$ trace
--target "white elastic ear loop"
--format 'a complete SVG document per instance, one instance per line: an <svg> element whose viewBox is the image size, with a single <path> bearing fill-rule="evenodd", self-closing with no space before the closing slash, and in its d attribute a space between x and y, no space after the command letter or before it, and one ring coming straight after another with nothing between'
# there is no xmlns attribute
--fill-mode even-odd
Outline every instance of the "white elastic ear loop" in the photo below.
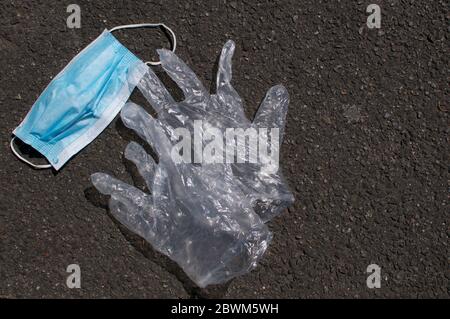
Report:
<svg viewBox="0 0 450 319"><path fill-rule="evenodd" d="M17 138L15 137L11 138L10 147L15 156L19 158L21 160L34 168L39 169L45 169L50 168L53 166L49 164L35 164L29 161L20 155L14 147L14 140Z"/></svg>
<svg viewBox="0 0 450 319"><path fill-rule="evenodd" d="M147 23L143 24L133 24L117 26L107 31L112 32L121 29L129 29L134 28L149 27L154 28L161 27L165 29L170 34L171 38L171 51L175 53L177 42L176 37L174 31L163 23ZM156 62L152 61L148 61L144 63L147 65L151 65L154 66L159 65L162 63L159 61Z"/></svg>

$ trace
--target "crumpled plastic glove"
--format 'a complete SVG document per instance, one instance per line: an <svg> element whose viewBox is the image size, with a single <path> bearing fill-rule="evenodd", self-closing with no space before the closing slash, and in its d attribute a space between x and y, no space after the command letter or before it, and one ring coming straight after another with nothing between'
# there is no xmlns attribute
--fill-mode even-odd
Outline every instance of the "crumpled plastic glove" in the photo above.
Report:
<svg viewBox="0 0 450 319"><path fill-rule="evenodd" d="M259 135L260 140L274 146L277 151L282 140L289 99L286 89L281 85L273 86L267 93L257 112L253 122L249 121L244 113L242 100L231 84L232 73L231 68L231 61L235 48L234 42L230 40L224 45L220 58L216 83L217 89L215 94L210 94L205 88L191 69L172 52L164 49L158 50L162 67L166 72L178 85L185 95L185 99L177 103L151 69L137 86L156 111L159 119L170 136L174 134L175 128L184 127L193 132L194 121L202 119L203 127L202 133L205 137L209 128L217 128L224 134L227 128L257 129L262 128L279 128L279 139L273 137L269 141L267 136ZM234 175L243 192L251 202L256 211L264 221L268 221L293 203L294 198L287 185L281 172L278 168L278 157L275 156L276 166L270 155L260 156L257 163L244 163L246 158L237 154L235 162L231 164L224 163L221 169ZM257 153L257 145L248 145L236 138L237 145L243 147L249 152ZM221 151L234 157L225 146Z"/></svg>
<svg viewBox="0 0 450 319"><path fill-rule="evenodd" d="M102 194L111 195L109 203L111 214L129 229L142 237L156 249L178 263L188 276L200 287L224 282L234 277L245 273L254 268L266 249L271 239L271 233L245 198L239 198L239 190L230 178L206 167L192 164L174 163L171 156L172 144L159 122L134 103L127 103L121 111L121 118L125 125L132 129L152 146L159 158L158 165L138 143L130 142L125 151L125 157L134 163L152 193L150 195L132 186L103 173L96 173L91 176L92 183Z"/></svg>

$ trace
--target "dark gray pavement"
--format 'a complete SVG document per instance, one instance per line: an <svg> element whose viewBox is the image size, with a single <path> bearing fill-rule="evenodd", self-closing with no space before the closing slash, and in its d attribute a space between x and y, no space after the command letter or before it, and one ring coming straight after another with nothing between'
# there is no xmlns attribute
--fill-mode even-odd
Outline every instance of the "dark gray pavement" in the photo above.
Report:
<svg viewBox="0 0 450 319"><path fill-rule="evenodd" d="M66 28L66 1L1 1L0 28L0 297L128 297L151 298L227 297L290 298L333 297L448 297L448 75L448 5L447 1L321 1L317 0L291 1L76 1L82 8L81 30ZM296 204L269 224L275 238L257 269L224 285L204 290L196 289L171 262L151 249L143 240L130 234L112 219L92 191L89 175L100 170L132 182L123 158L123 151L130 137L118 118L91 144L74 158L58 174L49 170L37 171L18 161L9 150L10 133L20 122L49 81L82 49L107 28L121 24L164 21L173 28L179 39L178 53L208 85L213 81L215 61L226 39L233 39L237 46L234 62L233 83L245 101L248 114L252 115L269 87L280 82L287 87L291 97L285 140L282 149L282 168L296 197ZM153 29L118 33L118 38L142 59L155 58L154 50L167 40ZM366 25L366 6L377 2L382 8L382 25L380 30L369 30ZM73 263L80 264L82 273L82 289L66 288L66 266ZM366 266L377 263L382 271L381 288L371 290L366 287ZM143 99L135 94L133 99L139 102Z"/></svg>

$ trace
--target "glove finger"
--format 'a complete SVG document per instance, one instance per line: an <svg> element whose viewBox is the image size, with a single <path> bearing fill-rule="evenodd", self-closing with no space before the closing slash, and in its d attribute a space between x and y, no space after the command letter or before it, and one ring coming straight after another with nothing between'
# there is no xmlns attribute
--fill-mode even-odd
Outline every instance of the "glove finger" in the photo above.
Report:
<svg viewBox="0 0 450 319"><path fill-rule="evenodd" d="M127 127L134 130L139 136L147 141L154 149L160 157L170 156L170 152L172 145L169 139L157 120L148 114L143 108L132 102L128 102L123 108L121 112L121 116L122 120Z"/></svg>
<svg viewBox="0 0 450 319"><path fill-rule="evenodd" d="M246 119L242 105L243 105L242 100L231 84L232 74L232 59L235 49L235 44L232 40L228 40L223 47L219 61L216 82L216 90L218 99L220 102L218 107L220 112L223 112L228 115L238 119Z"/></svg>
<svg viewBox="0 0 450 319"><path fill-rule="evenodd" d="M169 213L175 213L177 209L175 206L174 195L171 188L169 181L169 177L166 169L160 166L156 167L154 181L152 190L154 198L154 205L159 208L163 211ZM174 179L177 177L175 172L171 177Z"/></svg>
<svg viewBox="0 0 450 319"><path fill-rule="evenodd" d="M144 148L135 142L130 142L127 146L125 150L125 158L126 158L135 164L140 174L144 179L149 190L152 190L152 186L154 181L155 174L156 164L152 157L148 155Z"/></svg>
<svg viewBox="0 0 450 319"><path fill-rule="evenodd" d="M157 50L160 58L161 64L164 69L172 79L180 88L183 92L186 99L202 99L206 95L206 91L202 83L191 69L180 59L172 52L168 50L164 49Z"/></svg>
<svg viewBox="0 0 450 319"><path fill-rule="evenodd" d="M96 173L90 176L93 184L102 194L111 195L109 205L111 214L119 221L131 230L145 238L146 238L153 232L155 220L155 214L153 210L152 199L149 195L132 186L114 178L107 174L101 173Z"/></svg>
<svg viewBox="0 0 450 319"><path fill-rule="evenodd" d="M283 85L277 85L269 89L255 116L253 123L256 128L268 128L266 129L279 128L279 141L281 142L283 138L287 112L288 108L289 100L289 96L287 91Z"/></svg>
<svg viewBox="0 0 450 319"><path fill-rule="evenodd" d="M107 195L120 194L124 197L133 198L137 199L141 201L145 200L146 201L150 200L150 196L133 186L123 182L104 173L95 173L91 175L91 182L101 194Z"/></svg>
<svg viewBox="0 0 450 319"><path fill-rule="evenodd" d="M153 71L150 68L141 80L138 85L139 89L144 96L154 108L156 112L160 112L162 109L166 108L174 103L174 99L173 98L159 79Z"/></svg>
<svg viewBox="0 0 450 319"><path fill-rule="evenodd" d="M216 80L216 84L218 92L223 86L231 85L230 84L232 77L232 59L235 49L235 44L232 40L228 40L222 49L221 54L219 61L218 70Z"/></svg>
<svg viewBox="0 0 450 319"><path fill-rule="evenodd" d="M144 238L151 243L155 237L156 223L155 216L159 216L154 211L152 205L138 205L135 200L123 196L119 193L112 195L109 204L111 214L122 224L128 228L131 231Z"/></svg>

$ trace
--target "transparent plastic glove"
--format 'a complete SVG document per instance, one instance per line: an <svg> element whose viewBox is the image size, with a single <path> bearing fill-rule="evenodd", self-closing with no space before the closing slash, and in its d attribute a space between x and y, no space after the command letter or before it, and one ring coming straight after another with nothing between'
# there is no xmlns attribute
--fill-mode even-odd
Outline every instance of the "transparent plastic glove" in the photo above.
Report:
<svg viewBox="0 0 450 319"><path fill-rule="evenodd" d="M168 133L175 136L174 129L181 127L187 128L193 133L194 121L202 120L202 135L207 136L208 129L215 128L220 130L224 136L227 129L234 128L248 129L252 128L260 132L264 128L269 130L266 135L258 134L258 141L266 143L268 148L273 146L276 152L264 155L258 152L258 146L254 143L247 143L243 140L235 137L234 140L238 148L245 149L246 153L235 153L233 149L229 150L226 142L220 151L224 154L222 164L229 167L217 168L230 172L235 176L243 192L251 202L256 211L264 221L268 221L293 203L294 198L288 187L278 166L278 149L284 133L285 120L289 101L288 93L282 85L277 85L269 89L252 122L248 120L244 113L243 104L241 99L231 84L232 73L231 68L231 61L235 46L234 42L230 40L224 46L220 57L216 83L217 89L215 94L209 94L192 70L172 52L164 49L158 51L163 68L167 73L178 85L186 96L182 102L177 103L157 77L150 69L137 86L158 113L158 118ZM245 154L258 154L258 158L256 163L245 163L248 158ZM272 135L270 140L268 132L274 128L278 129L278 136ZM212 140L205 140L204 146ZM236 157L235 160L225 160Z"/></svg>
<svg viewBox="0 0 450 319"><path fill-rule="evenodd" d="M134 163L151 191L151 195L106 174L100 173L93 174L91 178L93 184L102 194L111 195L109 206L112 215L128 228L148 241L154 248L177 262L190 278L200 287L221 283L253 269L267 247L272 235L245 198L239 198L239 191L233 181L226 176L220 176L217 172L197 165L173 162L171 156L172 144L157 120L153 118L135 103L127 103L121 111L121 117L125 125L132 129L152 146L159 158L158 165L144 150L138 143L130 142L125 151L125 157Z"/></svg>

